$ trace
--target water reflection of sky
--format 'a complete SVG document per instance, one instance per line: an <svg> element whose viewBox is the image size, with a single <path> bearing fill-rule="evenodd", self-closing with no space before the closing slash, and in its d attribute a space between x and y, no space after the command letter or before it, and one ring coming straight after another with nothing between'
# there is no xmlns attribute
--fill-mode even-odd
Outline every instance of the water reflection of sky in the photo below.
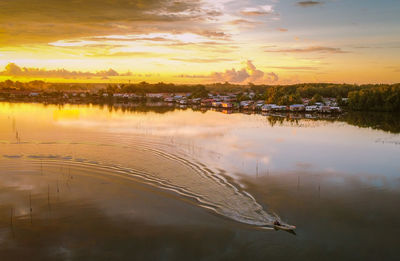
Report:
<svg viewBox="0 0 400 261"><path fill-rule="evenodd" d="M226 114L209 111L205 113L178 110L162 114L154 113L110 111L96 106L45 106L37 104L0 104L0 260L24 260L34 256L40 259L88 259L105 260L116 259L115 253L126 259L159 259L166 256L165 249L177 260L187 260L197 255L200 259L259 260L273 259L282 260L318 260L322 256L330 260L396 260L398 253L396 244L400 226L399 209L392 206L399 205L400 165L398 160L400 135L352 126L342 122L300 120L297 125L289 122L273 125L262 115ZM214 215L169 192L115 177L115 170L91 162L98 159L113 158L115 162L133 166L152 163L147 154L139 150L144 156L132 154L135 148L129 147L130 143L142 141L144 145L151 144L181 155L186 159L203 163L214 170L224 170L230 175L236 174L237 180L265 210L276 212L284 220L297 226L297 236L286 233L253 229ZM198 184L199 176L192 175L177 161L171 161L158 157L156 163L165 171L184 173L182 180L169 176L197 192L199 185L206 188L215 183L207 180ZM237 204L241 198L222 197L228 205L243 210L246 205ZM217 190L209 192L211 200L226 195L227 189L218 185ZM15 215L12 231L9 227L11 206ZM33 215L30 216L30 194L32 198ZM17 144L17 132L22 144ZM79 160L87 155L85 163ZM61 155L57 160L51 157Z"/></svg>
<svg viewBox="0 0 400 261"><path fill-rule="evenodd" d="M90 132L115 135L116 139L133 135L144 135L144 137L158 137L165 142L177 145L181 150L200 161L208 163L216 168L220 168L232 173L239 173L249 175L267 175L287 171L298 171L382 175L389 177L398 177L400 173L400 163L398 159L400 148L395 142L386 143L378 142L382 140L399 141L400 135L391 134L380 131L352 126L342 122L334 122L301 120L296 124L271 125L264 115L226 114L211 111L203 112L188 110L177 110L161 114L153 112L134 112L110 111L107 107L101 108L94 106L66 106L62 107L27 104L0 104L1 140L9 140L15 138L11 128L17 128L22 138L41 140L50 137L57 139L64 139L74 132Z"/></svg>

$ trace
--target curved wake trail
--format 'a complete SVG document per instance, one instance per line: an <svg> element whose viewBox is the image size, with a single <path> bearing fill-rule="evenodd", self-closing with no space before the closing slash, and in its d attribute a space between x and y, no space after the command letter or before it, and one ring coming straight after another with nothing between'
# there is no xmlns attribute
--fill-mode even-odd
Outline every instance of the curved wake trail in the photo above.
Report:
<svg viewBox="0 0 400 261"><path fill-rule="evenodd" d="M68 167L86 175L109 175L138 181L161 189L168 190L195 201L198 206L214 211L218 214L241 223L257 226L271 226L277 218L274 214L269 213L248 193L242 190L229 181L223 176L213 171L206 166L191 159L186 155L180 155L167 152L166 145L154 141L138 140L123 141L122 145L90 143L46 142L29 142L4 144L3 159L9 161L28 160L38 167L39 165L57 172L58 166ZM11 154L10 150L15 152L16 148L22 153ZM50 151L56 152L53 154L44 153Z"/></svg>

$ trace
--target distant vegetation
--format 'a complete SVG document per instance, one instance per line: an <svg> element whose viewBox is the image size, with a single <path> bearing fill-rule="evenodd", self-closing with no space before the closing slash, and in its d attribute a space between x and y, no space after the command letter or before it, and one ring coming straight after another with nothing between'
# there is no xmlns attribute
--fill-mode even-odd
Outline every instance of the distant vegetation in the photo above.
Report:
<svg viewBox="0 0 400 261"><path fill-rule="evenodd" d="M7 80L0 83L0 90L3 91L42 91L55 92L60 91L58 92L67 91L89 91L98 88L104 87L104 85L96 84L62 83L50 83L38 80L28 82L24 82Z"/></svg>
<svg viewBox="0 0 400 261"><path fill-rule="evenodd" d="M144 95L148 93L192 93L192 98L206 98L209 92L223 94L232 93L236 93L239 101L249 99L248 93L252 92L255 94L253 100L264 100L268 103L272 103L282 105L287 105L301 103L303 98L311 99L311 103L320 101L324 98L336 98L341 106L347 105L348 110L377 111L383 111L400 112L400 84L361 85L345 84L313 83L309 83L290 85L256 85L252 84L244 85L238 85L227 83L220 83L205 85L181 85L162 83L150 84L146 82L142 82L133 84L81 84L55 83L49 83L41 81L22 82L8 80L0 83L0 91L4 93L8 91L35 91L56 92L73 91L97 93L134 93L140 95ZM341 103L342 98L348 98L347 103Z"/></svg>
<svg viewBox="0 0 400 261"><path fill-rule="evenodd" d="M208 93L204 85L179 85L163 83L150 84L146 82L142 82L135 84L128 84L108 85L104 91L110 94L117 93L132 93L139 94L143 95L147 93L192 93L193 98L198 98L207 97Z"/></svg>
<svg viewBox="0 0 400 261"><path fill-rule="evenodd" d="M274 103L287 105L301 102L301 98L310 98L314 102L320 101L324 97L329 97L336 98L341 106L346 104L340 104L343 98L348 98L347 105L349 110L374 111L393 111L400 112L400 84L388 85L360 85L338 84L296 84L298 85L282 86L266 86L265 100L269 103Z"/></svg>
<svg viewBox="0 0 400 261"><path fill-rule="evenodd" d="M397 85L387 86L377 86L374 88L367 88L355 91L353 91L348 94L349 100L349 108L353 110L372 111L393 111L400 112L400 86L398 83Z"/></svg>

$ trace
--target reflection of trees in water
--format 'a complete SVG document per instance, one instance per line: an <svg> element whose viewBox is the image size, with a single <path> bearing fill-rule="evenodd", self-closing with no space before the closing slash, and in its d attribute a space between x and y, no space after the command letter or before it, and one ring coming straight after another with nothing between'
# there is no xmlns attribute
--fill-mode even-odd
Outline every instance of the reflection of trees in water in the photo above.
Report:
<svg viewBox="0 0 400 261"><path fill-rule="evenodd" d="M396 113L370 112L352 112L347 114L343 115L342 120L349 124L364 128L370 128L374 129L381 130L392 133L400 133L400 114Z"/></svg>
<svg viewBox="0 0 400 261"><path fill-rule="evenodd" d="M370 128L378 130L381 130L392 133L400 133L400 114L380 112L349 112L341 115L321 114L287 113L271 114L266 114L268 121L271 126L286 126L307 127L305 128L324 126L330 123L337 122L345 122L345 123L363 128ZM177 110L187 109L187 107L176 107L173 105L167 106L163 102L159 103L126 103L101 104L99 108L107 108L110 112L114 111L128 112L145 112L165 113ZM191 108L191 110L204 112L208 110L204 108Z"/></svg>
<svg viewBox="0 0 400 261"><path fill-rule="evenodd" d="M106 106L109 111L111 112L115 111L116 112L120 111L129 113L130 112L140 112L145 113L147 112L164 113L170 112L175 110L175 108L173 107L165 106L165 104L153 103L154 104L138 103L122 103L118 104L114 103L115 104L108 105Z"/></svg>
<svg viewBox="0 0 400 261"><path fill-rule="evenodd" d="M306 115L296 114L283 114L279 116L273 115L268 115L268 121L271 126L279 125L280 126L312 127L322 126L329 123L338 122L345 122L345 123L363 128L370 128L378 130L381 130L392 133L400 133L400 114L379 112L351 112L338 116L332 116L322 115L321 117L317 116L312 118L307 118Z"/></svg>
<svg viewBox="0 0 400 261"><path fill-rule="evenodd" d="M285 126L308 127L314 127L323 126L335 122L342 122L363 128L370 128L378 130L381 130L392 133L400 133L400 113L378 112L349 112L342 114L316 114L277 112L279 113L268 114L263 114L267 119L271 126ZM209 110L218 111L222 113L235 113L258 114L260 112L245 111L241 112L237 111L230 111L192 106L178 106L174 104L168 104L161 102L146 103L131 102L127 103L105 103L91 104L97 106L101 109L113 112L133 113L135 112L146 113L150 112L157 113L164 113L171 112L175 110L184 110L189 109L193 111L198 111L204 113ZM64 107L64 104L58 104L59 109L60 108ZM44 106L48 106L50 104L44 104Z"/></svg>

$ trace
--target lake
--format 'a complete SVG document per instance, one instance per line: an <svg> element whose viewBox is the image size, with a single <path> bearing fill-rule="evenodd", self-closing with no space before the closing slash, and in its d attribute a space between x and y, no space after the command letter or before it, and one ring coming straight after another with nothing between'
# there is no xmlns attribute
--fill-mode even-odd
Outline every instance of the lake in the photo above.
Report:
<svg viewBox="0 0 400 261"><path fill-rule="evenodd" d="M108 105L52 105L0 102L0 260L264 260L274 258L281 260L399 260L400 210L400 132L398 115L349 113L339 117L316 118L305 115L264 115L184 108ZM295 233L272 229L274 220L297 226Z"/></svg>

